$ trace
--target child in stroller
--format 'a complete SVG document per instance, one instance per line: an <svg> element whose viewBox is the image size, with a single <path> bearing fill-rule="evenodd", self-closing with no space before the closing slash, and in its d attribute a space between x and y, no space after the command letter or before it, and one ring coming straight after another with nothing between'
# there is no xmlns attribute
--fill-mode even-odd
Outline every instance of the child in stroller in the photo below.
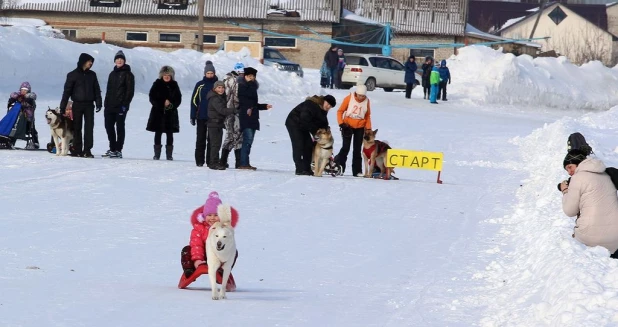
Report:
<svg viewBox="0 0 618 327"><path fill-rule="evenodd" d="M20 112L15 114L15 121L13 121L12 132L6 136L5 142L10 148L14 148L17 139L22 139L27 141L26 149L39 149L38 133L35 127L35 114L37 94L31 91L31 86L29 82L21 83L19 92L12 92L8 100L7 107L7 117L13 107L18 103L20 104L19 108ZM9 119L12 120L13 116Z"/></svg>

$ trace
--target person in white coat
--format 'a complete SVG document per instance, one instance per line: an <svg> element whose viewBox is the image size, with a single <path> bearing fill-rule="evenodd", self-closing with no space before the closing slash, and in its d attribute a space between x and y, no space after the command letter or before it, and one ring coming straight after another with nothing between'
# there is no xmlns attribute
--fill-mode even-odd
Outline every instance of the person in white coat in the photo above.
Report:
<svg viewBox="0 0 618 327"><path fill-rule="evenodd" d="M610 177L605 171L606 167L603 162L595 158L586 158L586 154L579 150L570 150L564 160L563 165L571 177L570 182L565 181L559 185L563 195L562 206L565 214L570 217L577 216L575 224L573 237L587 246L602 246L608 249L612 258L618 258L618 199L617 190Z"/></svg>

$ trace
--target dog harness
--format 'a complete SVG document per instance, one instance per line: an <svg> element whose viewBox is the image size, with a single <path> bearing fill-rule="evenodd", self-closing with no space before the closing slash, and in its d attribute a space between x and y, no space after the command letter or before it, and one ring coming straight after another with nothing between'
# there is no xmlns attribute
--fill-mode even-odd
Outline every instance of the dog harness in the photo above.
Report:
<svg viewBox="0 0 618 327"><path fill-rule="evenodd" d="M390 149L389 145L383 142L376 140L374 144L371 147L367 148L363 148L363 152L368 159L368 163L371 164L371 156L377 146L377 150L376 152L378 155Z"/></svg>

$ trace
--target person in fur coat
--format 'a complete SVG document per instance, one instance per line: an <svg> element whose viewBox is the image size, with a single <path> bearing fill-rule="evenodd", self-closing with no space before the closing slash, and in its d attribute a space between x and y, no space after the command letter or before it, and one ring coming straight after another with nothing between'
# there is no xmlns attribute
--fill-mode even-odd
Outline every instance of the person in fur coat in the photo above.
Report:
<svg viewBox="0 0 618 327"><path fill-rule="evenodd" d="M563 167L571 176L570 182L565 181L559 185L563 194L562 205L564 213L570 217L577 216L575 223L573 238L588 246L602 246L608 249L612 258L618 258L618 201L617 190L610 177L606 172L606 167L603 162L595 158L587 158L585 153L580 150L574 149L569 151L563 162Z"/></svg>
<svg viewBox="0 0 618 327"><path fill-rule="evenodd" d="M12 108L14 104L18 102L21 104L23 112L26 114L26 118L28 122L27 127L26 133L32 135L32 144L35 149L38 149L39 147L38 133L35 127L35 117L34 113L36 108L36 103L37 95L32 90L30 83L26 81L26 82L21 83L20 88L18 92L12 92L10 95L7 106L7 111Z"/></svg>
<svg viewBox="0 0 618 327"><path fill-rule="evenodd" d="M190 236L190 243L182 249L181 256L181 263L186 277L191 276L200 265L206 265L206 254L205 243L208 237L210 227L215 223L220 221L217 212L217 208L222 202L217 192L213 191L209 195L204 205L197 208L193 211L190 221L193 227ZM237 225L239 218L238 212L235 208L231 207L231 223L233 228ZM237 251L234 265L238 255Z"/></svg>
<svg viewBox="0 0 618 327"><path fill-rule="evenodd" d="M178 84L175 80L175 70L170 66L163 66L159 73L159 78L153 84L148 95L152 106L146 129L151 132L155 132L154 141L154 160L159 160L161 154L162 144L161 142L162 134L166 133L166 156L167 160L173 160L172 154L173 152L173 133L179 133L179 125L178 109L182 100L182 95Z"/></svg>

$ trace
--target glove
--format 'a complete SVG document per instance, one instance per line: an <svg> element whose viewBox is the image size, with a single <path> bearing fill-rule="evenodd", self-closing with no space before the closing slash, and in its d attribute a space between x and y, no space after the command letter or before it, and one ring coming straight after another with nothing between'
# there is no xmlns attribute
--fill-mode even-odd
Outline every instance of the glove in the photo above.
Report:
<svg viewBox="0 0 618 327"><path fill-rule="evenodd" d="M121 109L122 112L125 113L128 111L128 108L124 106L122 106Z"/></svg>
<svg viewBox="0 0 618 327"><path fill-rule="evenodd" d="M195 126L196 124L196 120L194 119L190 119L190 121L191 125Z"/></svg>
<svg viewBox="0 0 618 327"><path fill-rule="evenodd" d="M102 108L101 107L97 107L99 108L96 108L96 113L100 112Z"/></svg>

